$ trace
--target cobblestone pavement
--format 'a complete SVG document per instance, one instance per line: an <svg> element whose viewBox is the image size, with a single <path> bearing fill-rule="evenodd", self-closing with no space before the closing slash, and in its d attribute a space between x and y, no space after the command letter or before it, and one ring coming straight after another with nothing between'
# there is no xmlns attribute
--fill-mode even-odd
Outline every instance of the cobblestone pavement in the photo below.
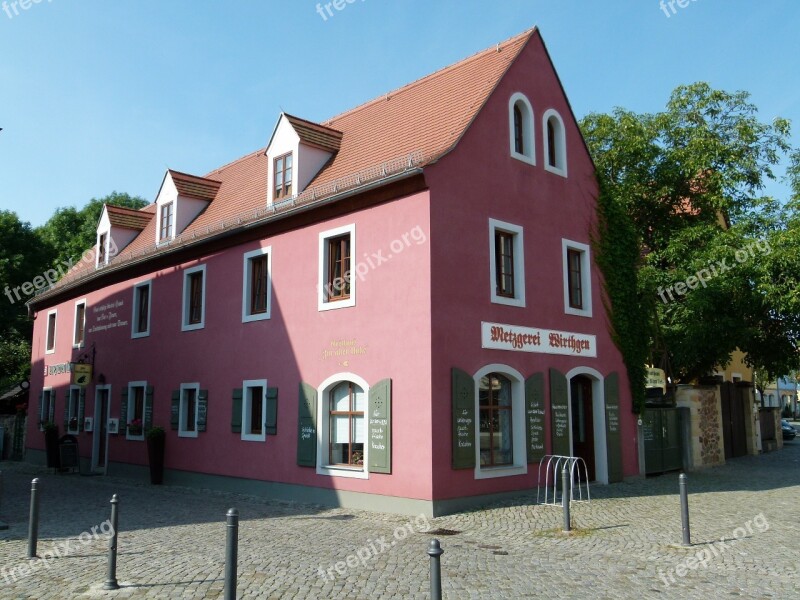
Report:
<svg viewBox="0 0 800 600"><path fill-rule="evenodd" d="M11 526L0 533L0 598L214 598L223 596L225 513L233 505L241 512L239 556L239 593L241 598L308 599L428 598L428 560L426 549L431 536L421 531L427 526L459 532L454 535L437 535L443 545L442 572L445 599L523 598L800 598L800 440L772 454L736 459L725 466L689 475L692 549L681 548L681 528L676 474L592 488L592 502L572 505L576 532L568 537L560 533L561 509L535 504L535 496L471 512L431 520L308 505L270 502L254 497L165 486L151 486L113 478L58 475L29 465L2 463L4 487L0 517ZM102 591L107 569L105 531L113 492L120 496L119 591ZM40 561L25 561L30 479L40 476L42 490L39 556L57 548L62 556Z"/></svg>

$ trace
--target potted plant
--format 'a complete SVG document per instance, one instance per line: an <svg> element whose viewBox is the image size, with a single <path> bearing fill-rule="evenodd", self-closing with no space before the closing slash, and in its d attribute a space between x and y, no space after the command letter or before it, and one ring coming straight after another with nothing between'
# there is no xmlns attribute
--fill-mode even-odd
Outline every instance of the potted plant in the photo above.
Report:
<svg viewBox="0 0 800 600"><path fill-rule="evenodd" d="M146 436L150 473L150 478L151 484L163 484L164 459L166 432L162 427L152 427L147 431Z"/></svg>
<svg viewBox="0 0 800 600"><path fill-rule="evenodd" d="M46 451L47 467L56 469L60 468L59 447L59 433L57 424L50 422L44 422L42 425L45 438Z"/></svg>
<svg viewBox="0 0 800 600"><path fill-rule="evenodd" d="M141 436L143 429L143 424L142 419L134 419L128 423L128 431L129 435L134 436Z"/></svg>

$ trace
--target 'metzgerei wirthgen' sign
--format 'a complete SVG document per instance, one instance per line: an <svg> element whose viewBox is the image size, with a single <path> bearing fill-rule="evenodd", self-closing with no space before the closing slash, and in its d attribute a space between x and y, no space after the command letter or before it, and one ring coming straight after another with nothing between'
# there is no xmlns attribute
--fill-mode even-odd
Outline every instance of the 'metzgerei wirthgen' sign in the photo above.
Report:
<svg viewBox="0 0 800 600"><path fill-rule="evenodd" d="M586 357L597 357L596 337L592 335L516 326L504 324L482 322L482 347L489 349L565 355L578 355Z"/></svg>

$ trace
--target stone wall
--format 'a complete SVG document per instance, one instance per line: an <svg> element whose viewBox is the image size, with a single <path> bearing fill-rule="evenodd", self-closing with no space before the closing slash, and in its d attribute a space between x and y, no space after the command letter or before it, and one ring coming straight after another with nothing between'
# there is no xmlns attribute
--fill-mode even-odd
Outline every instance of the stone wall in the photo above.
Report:
<svg viewBox="0 0 800 600"><path fill-rule="evenodd" d="M688 463L691 469L698 469L725 464L724 441L723 437L720 393L718 387L704 386L678 385L676 392L676 403L678 407L688 408L690 413L690 431L689 458Z"/></svg>

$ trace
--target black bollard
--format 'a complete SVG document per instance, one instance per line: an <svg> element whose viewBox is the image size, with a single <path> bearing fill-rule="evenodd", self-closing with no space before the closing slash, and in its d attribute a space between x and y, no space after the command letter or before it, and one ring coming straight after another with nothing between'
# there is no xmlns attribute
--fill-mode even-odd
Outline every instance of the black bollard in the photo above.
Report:
<svg viewBox="0 0 800 600"><path fill-rule="evenodd" d="M571 491L570 486L571 484L568 472L566 468L562 468L562 499L563 521L563 532L571 532L570 502L571 496Z"/></svg>
<svg viewBox="0 0 800 600"><path fill-rule="evenodd" d="M431 600L442 600L441 573L440 557L444 552L441 548L440 543L438 539L431 539L427 552L430 557L430 584L431 592L430 596Z"/></svg>
<svg viewBox="0 0 800 600"><path fill-rule="evenodd" d="M28 545L27 558L32 559L37 557L38 532L39 506L38 485L40 481L38 478L33 478L31 485L31 494L29 520L28 541Z"/></svg>
<svg viewBox="0 0 800 600"><path fill-rule="evenodd" d="M680 500L681 504L682 532L682 546L691 546L690 535L688 499L687 478L685 474L681 473L679 477Z"/></svg>
<svg viewBox="0 0 800 600"><path fill-rule="evenodd" d="M231 508L227 513L226 558L225 566L224 597L225 600L236 600L237 584L238 548L238 527L239 513L237 509Z"/></svg>
<svg viewBox="0 0 800 600"><path fill-rule="evenodd" d="M112 535L109 541L108 568L108 572L107 579L103 586L104 590L112 590L119 589L119 585L116 577L117 555L118 527L118 509L119 501L117 495L113 494L111 501L111 515Z"/></svg>

